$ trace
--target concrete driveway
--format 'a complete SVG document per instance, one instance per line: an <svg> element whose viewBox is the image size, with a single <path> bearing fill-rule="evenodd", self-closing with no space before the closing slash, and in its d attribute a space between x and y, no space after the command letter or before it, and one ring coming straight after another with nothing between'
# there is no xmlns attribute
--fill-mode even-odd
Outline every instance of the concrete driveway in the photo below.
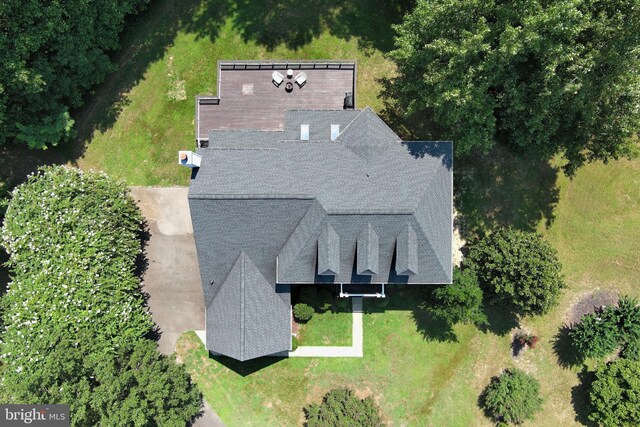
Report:
<svg viewBox="0 0 640 427"><path fill-rule="evenodd" d="M159 351L168 355L174 352L176 341L184 331L204 329L205 324L204 311L204 302L194 239L187 199L188 188L184 187L158 188L154 187L131 187L132 196L139 206L148 224L150 236L146 250L148 266L143 278L143 290L150 295L148 303L154 321L160 329Z"/></svg>
<svg viewBox="0 0 640 427"><path fill-rule="evenodd" d="M168 355L174 352L177 339L186 330L203 330L205 326L204 311L204 301L194 238L187 198L188 187L161 188L157 187L131 187L131 195L138 204L147 223L151 235L146 248L148 266L143 278L143 289L149 296L148 304L154 321L159 328L161 334L158 344L158 351ZM223 423L208 403L204 402L203 413L190 425L194 427L224 427Z"/></svg>

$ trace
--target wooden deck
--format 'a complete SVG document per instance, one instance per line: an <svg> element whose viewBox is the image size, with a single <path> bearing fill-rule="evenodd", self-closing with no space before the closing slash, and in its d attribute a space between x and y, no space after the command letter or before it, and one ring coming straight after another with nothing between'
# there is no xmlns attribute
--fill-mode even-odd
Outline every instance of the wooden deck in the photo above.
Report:
<svg viewBox="0 0 640 427"><path fill-rule="evenodd" d="M243 129L282 130L284 125L284 111L290 109L343 109L345 92L355 93L355 63L334 64L334 68L315 66L322 63L303 62L294 64L272 63L261 63L259 69L232 68L224 62L218 69L218 97L197 97L196 102L196 137L198 141L208 140L208 131L214 129ZM294 78L301 70L307 74L307 83L301 88L286 76L287 67L294 70ZM284 82L277 88L272 82L272 73L275 69L285 76ZM290 80L294 85L293 92L286 92L285 85ZM241 62L236 64L248 64Z"/></svg>

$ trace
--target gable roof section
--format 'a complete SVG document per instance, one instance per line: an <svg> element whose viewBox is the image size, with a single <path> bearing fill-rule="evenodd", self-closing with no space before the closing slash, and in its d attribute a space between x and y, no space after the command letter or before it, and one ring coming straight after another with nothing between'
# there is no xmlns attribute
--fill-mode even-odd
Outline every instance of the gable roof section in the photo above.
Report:
<svg viewBox="0 0 640 427"><path fill-rule="evenodd" d="M398 143L402 140L372 111L370 107L366 107L340 134L337 141L341 142L355 153L367 159L384 152L390 144Z"/></svg>
<svg viewBox="0 0 640 427"><path fill-rule="evenodd" d="M362 230L357 240L357 275L374 275L378 273L379 259L379 241L378 236L369 222L364 230Z"/></svg>
<svg viewBox="0 0 640 427"><path fill-rule="evenodd" d="M274 287L264 277L252 261L245 253L241 252L225 280L219 289L213 302L207 309L207 346L222 354L242 361L290 349L290 334L289 309L274 291Z"/></svg>

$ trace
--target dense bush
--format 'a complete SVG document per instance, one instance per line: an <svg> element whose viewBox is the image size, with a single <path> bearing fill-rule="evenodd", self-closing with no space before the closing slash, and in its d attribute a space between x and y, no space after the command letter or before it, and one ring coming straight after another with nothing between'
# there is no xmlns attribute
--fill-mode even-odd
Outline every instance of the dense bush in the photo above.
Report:
<svg viewBox="0 0 640 427"><path fill-rule="evenodd" d="M334 301L334 298L331 292L326 289L320 289L318 292L318 305L317 310L320 312L325 312L331 309Z"/></svg>
<svg viewBox="0 0 640 427"><path fill-rule="evenodd" d="M542 409L542 400L539 395L539 383L535 378L518 369L507 369L500 376L494 377L481 396L481 403L487 415L497 422L504 423L520 424L528 419L533 419L535 414Z"/></svg>
<svg viewBox="0 0 640 427"><path fill-rule="evenodd" d="M572 345L581 356L586 357L603 357L610 354L618 348L621 339L621 335L616 321L615 310L613 307L608 307L603 310L599 310L597 313L584 315L578 324L572 326L569 331L569 335Z"/></svg>
<svg viewBox="0 0 640 427"><path fill-rule="evenodd" d="M569 333L573 347L584 357L604 357L614 352L620 345L624 345L623 354L627 354L631 359L638 352L637 345L640 339L640 308L635 298L625 296L620 299L617 306L611 306L599 309L596 313L583 316L578 324L572 326Z"/></svg>
<svg viewBox="0 0 640 427"><path fill-rule="evenodd" d="M183 368L155 351L155 343L143 337L151 331L153 324L144 304L139 281L134 273L136 260L141 251L139 236L142 218L125 187L102 174L86 173L63 167L47 167L13 191L2 231L2 242L9 255L14 276L2 301L4 327L0 347L5 368L3 372L2 391L14 403L71 403L73 425L145 425L152 422L185 423L199 411L200 399Z"/></svg>
<svg viewBox="0 0 640 427"><path fill-rule="evenodd" d="M561 272L561 266L556 256L556 252L539 234L521 231L510 228L501 228L472 244L469 255L465 260L465 265L475 270L480 284L489 301L508 308L518 315L541 315L547 313L557 303L561 291L565 286Z"/></svg>
<svg viewBox="0 0 640 427"><path fill-rule="evenodd" d="M315 309L318 305L318 289L314 286L303 286L300 290L298 300L299 303L305 304Z"/></svg>
<svg viewBox="0 0 640 427"><path fill-rule="evenodd" d="M308 322L312 318L314 313L314 309L310 306L303 303L299 303L294 306L293 310L293 314L296 320L300 322Z"/></svg>
<svg viewBox="0 0 640 427"><path fill-rule="evenodd" d="M469 269L463 270L456 268L453 275L453 284L440 287L435 289L431 295L432 303L427 306L427 310L434 316L442 319L451 324L461 323L472 323L478 325L483 325L487 324L487 318L482 308L483 293L480 287L476 276L473 270Z"/></svg>
<svg viewBox="0 0 640 427"><path fill-rule="evenodd" d="M324 427L328 426L343 427L376 427L384 425L380 416L379 409L371 396L364 399L357 398L350 389L344 388L338 388L330 391L325 395L321 404L312 404L304 408L308 427Z"/></svg>
<svg viewBox="0 0 640 427"><path fill-rule="evenodd" d="M349 306L350 302L350 298L343 297L339 297L335 299L335 303L336 307L341 308L345 308Z"/></svg>
<svg viewBox="0 0 640 427"><path fill-rule="evenodd" d="M126 16L137 12L148 0L126 0L115 2L108 0L83 1L79 0L66 0L62 2L25 2L18 0L3 0L0 4L0 13L3 23L0 36L0 144L15 139L33 148L42 148L69 139L73 123L69 111L80 106L87 91L100 82L114 69L107 52L118 48L119 37Z"/></svg>
<svg viewBox="0 0 640 427"><path fill-rule="evenodd" d="M139 281L134 273L136 259L141 250L139 236L142 219L138 209L128 195L125 186L114 182L103 174L83 173L76 169L52 166L29 178L27 183L15 188L7 211L1 237L14 277L2 302L5 312L5 327L2 346L6 362L16 369L21 369L39 360L48 349L65 338L86 331L100 338L95 341L106 348L116 347L146 335L153 325L139 290Z"/></svg>
<svg viewBox="0 0 640 427"><path fill-rule="evenodd" d="M155 342L145 339L128 342L114 351L95 351L95 338L87 334L80 334L75 341L68 339L59 343L48 352L38 364L33 364L37 369L25 371L18 375L11 372L5 373L3 388L15 403L70 403L72 426L110 426L117 427L127 425L147 426L158 425L185 425L200 409L201 395L187 373L183 365L178 365L171 359L158 353Z"/></svg>
<svg viewBox="0 0 640 427"><path fill-rule="evenodd" d="M640 362L631 360L620 359L602 366L596 371L595 378L591 386L590 401L594 410L589 418L599 425L607 427L626 427L637 426L640 419Z"/></svg>
<svg viewBox="0 0 640 427"><path fill-rule="evenodd" d="M636 298L625 296L620 299L616 308L615 309L615 315L619 330L621 335L624 340L635 340L640 339L640 307Z"/></svg>
<svg viewBox="0 0 640 427"><path fill-rule="evenodd" d="M640 361L640 339L634 339L627 342L621 352L620 357L626 359L636 361Z"/></svg>

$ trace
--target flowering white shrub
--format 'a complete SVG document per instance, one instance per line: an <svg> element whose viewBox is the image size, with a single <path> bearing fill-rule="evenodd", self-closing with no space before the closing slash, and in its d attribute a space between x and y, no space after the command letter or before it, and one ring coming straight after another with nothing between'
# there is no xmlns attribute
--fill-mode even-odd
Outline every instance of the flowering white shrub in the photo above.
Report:
<svg viewBox="0 0 640 427"><path fill-rule="evenodd" d="M0 241L10 256L9 262L13 275L2 303L4 325L1 334L0 350L3 366L0 396L15 403L70 403L72 425L184 425L200 410L201 396L183 366L156 352L156 343L143 337L154 328L135 274L136 261L141 252L140 241L142 217L123 184L115 182L103 174L82 172L76 169L63 167L45 167L14 190L7 210Z"/></svg>
<svg viewBox="0 0 640 427"><path fill-rule="evenodd" d="M79 335L95 337L92 341L106 349L114 349L128 341L138 339L148 333L154 325L145 307L138 277L134 275L136 260L141 251L139 235L142 223L141 213L129 195L125 186L100 173L84 173L77 169L57 166L42 168L38 173L30 176L27 182L14 189L6 214L1 236L2 244L10 256L9 262L13 275L6 294L2 300L4 315L1 350L8 370L36 369L37 365L56 344L65 340L76 340Z"/></svg>

